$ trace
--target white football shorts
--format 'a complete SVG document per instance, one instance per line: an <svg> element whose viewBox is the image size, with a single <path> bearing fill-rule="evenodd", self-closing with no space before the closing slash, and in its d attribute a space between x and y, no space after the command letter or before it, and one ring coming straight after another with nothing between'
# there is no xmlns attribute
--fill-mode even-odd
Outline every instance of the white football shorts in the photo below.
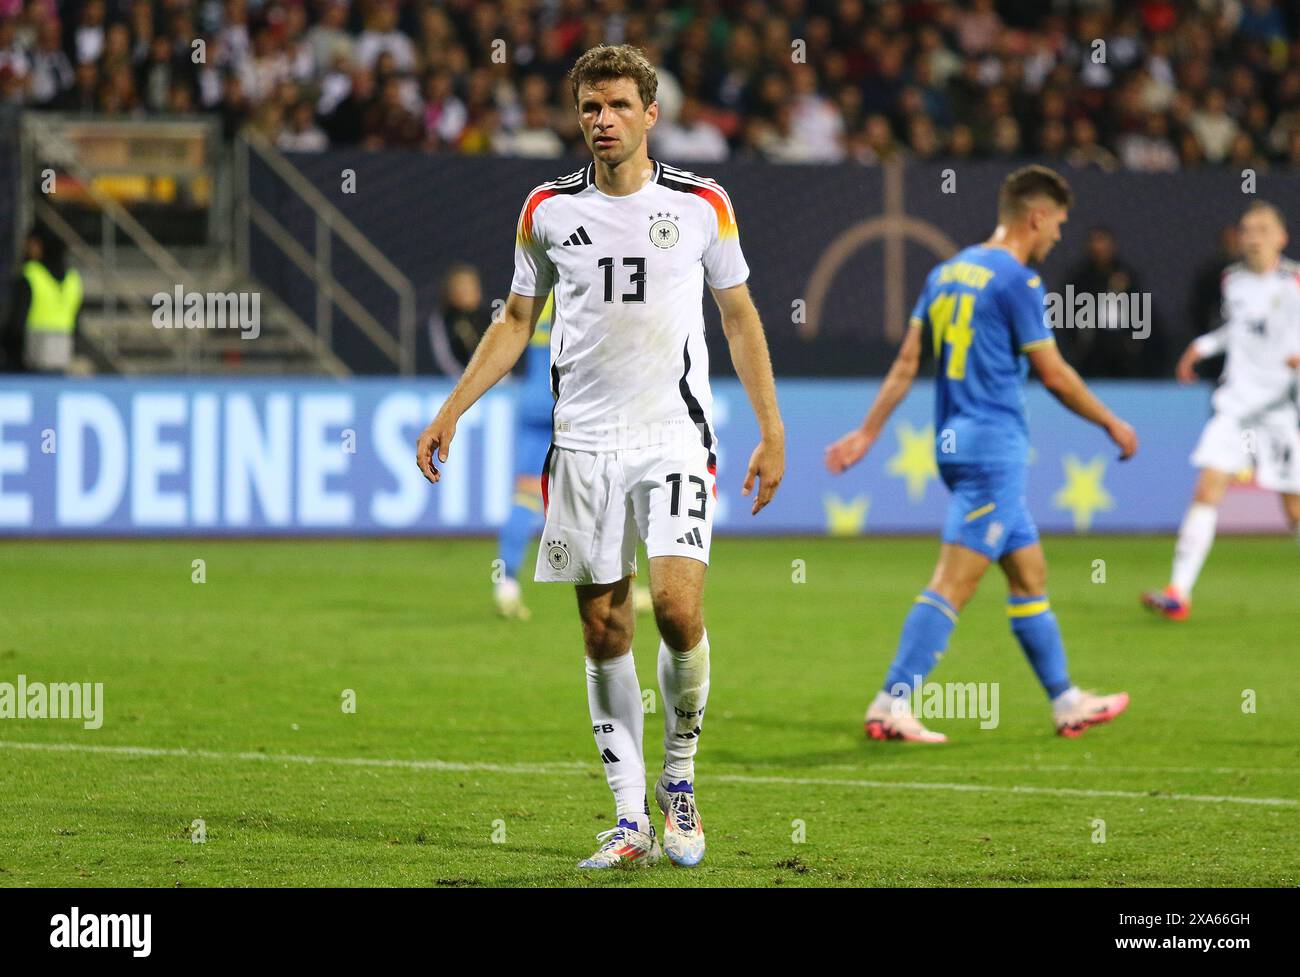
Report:
<svg viewBox="0 0 1300 977"><path fill-rule="evenodd" d="M1233 475L1254 466L1256 483L1263 489L1285 493L1300 493L1300 429L1295 412L1283 411L1248 422L1223 414L1215 414L1206 425L1191 457L1192 464L1198 468L1209 468Z"/></svg>
<svg viewBox="0 0 1300 977"><path fill-rule="evenodd" d="M541 480L546 516L536 564L535 581L583 584L611 584L636 573L636 550L638 539L645 541L648 557L683 556L708 564L716 496L716 466L712 453L698 442L684 446L678 443L595 452L551 446Z"/></svg>

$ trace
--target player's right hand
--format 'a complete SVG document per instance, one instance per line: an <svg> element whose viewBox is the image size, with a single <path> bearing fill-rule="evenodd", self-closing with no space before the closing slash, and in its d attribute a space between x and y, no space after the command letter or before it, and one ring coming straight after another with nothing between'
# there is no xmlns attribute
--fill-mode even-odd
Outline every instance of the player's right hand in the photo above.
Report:
<svg viewBox="0 0 1300 977"><path fill-rule="evenodd" d="M840 474L863 458L875 440L860 428L856 428L842 437L828 447L825 453L825 465L832 474Z"/></svg>
<svg viewBox="0 0 1300 977"><path fill-rule="evenodd" d="M1194 383L1199 379L1195 370L1195 366L1202 358L1193 346L1189 346L1180 358L1175 369L1175 376L1178 381L1185 384Z"/></svg>
<svg viewBox="0 0 1300 977"><path fill-rule="evenodd" d="M1128 460L1135 454L1138 448L1138 439L1135 429L1127 422L1117 419L1107 428L1107 433L1112 440L1120 449L1120 461Z"/></svg>
<svg viewBox="0 0 1300 977"><path fill-rule="evenodd" d="M446 463L451 442L455 435L457 419L444 408L426 428L417 440L417 464L427 480L435 485L440 479L440 472L433 464L433 454L436 449L440 463Z"/></svg>

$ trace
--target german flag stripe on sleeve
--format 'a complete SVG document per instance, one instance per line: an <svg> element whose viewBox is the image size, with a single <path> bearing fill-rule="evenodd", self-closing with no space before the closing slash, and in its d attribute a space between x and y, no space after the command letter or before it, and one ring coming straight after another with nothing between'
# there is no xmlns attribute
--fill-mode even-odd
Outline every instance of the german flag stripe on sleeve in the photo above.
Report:
<svg viewBox="0 0 1300 977"><path fill-rule="evenodd" d="M725 194L720 188L699 187L692 191L712 206L718 219L719 239L734 238L738 236L738 229L730 203Z"/></svg>
<svg viewBox="0 0 1300 977"><path fill-rule="evenodd" d="M739 235L733 207L725 190L715 181L662 163L660 177L660 182L673 189L696 194L713 208L718 221L719 239L735 238Z"/></svg>
<svg viewBox="0 0 1300 977"><path fill-rule="evenodd" d="M545 187L539 187L530 194L525 203L520 216L517 232L517 240L520 244L529 245L533 244L533 220L536 209L541 203L557 194L556 190Z"/></svg>
<svg viewBox="0 0 1300 977"><path fill-rule="evenodd" d="M517 228L517 243L530 246L534 240L534 218L537 208L546 200L558 195L579 193L594 180L591 164L586 168L534 188L528 196L522 209Z"/></svg>

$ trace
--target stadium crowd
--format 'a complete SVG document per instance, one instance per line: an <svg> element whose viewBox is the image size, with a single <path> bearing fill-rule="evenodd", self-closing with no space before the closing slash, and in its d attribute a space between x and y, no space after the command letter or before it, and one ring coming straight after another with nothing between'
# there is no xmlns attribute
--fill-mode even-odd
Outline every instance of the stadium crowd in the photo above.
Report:
<svg viewBox="0 0 1300 977"><path fill-rule="evenodd" d="M579 52L602 41L637 43L659 68L661 120L654 151L685 163L715 161L735 156L794 162L880 161L892 158L1035 157L1077 165L1165 172L1204 164L1300 166L1300 2L1271 0L962 0L697 0L413 0L0 0L0 98L41 108L112 115L218 112L228 133L250 124L287 150L313 151L333 145L394 146L440 152L551 157L582 149L565 73Z"/></svg>

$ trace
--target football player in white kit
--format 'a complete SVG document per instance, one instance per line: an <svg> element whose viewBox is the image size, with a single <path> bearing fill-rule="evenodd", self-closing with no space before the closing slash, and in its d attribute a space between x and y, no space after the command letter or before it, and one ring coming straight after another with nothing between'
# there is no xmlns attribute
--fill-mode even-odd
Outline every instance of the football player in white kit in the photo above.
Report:
<svg viewBox="0 0 1300 977"><path fill-rule="evenodd" d="M1218 507L1232 478L1253 463L1258 486L1279 493L1293 532L1300 534L1300 415L1297 405L1297 371L1300 367L1300 264L1281 256L1288 240L1283 216L1275 206L1260 201L1249 206L1239 224L1244 261L1227 267L1222 278L1222 326L1192 342L1177 364L1177 378L1185 384L1196 381L1195 364L1206 357L1227 353L1223 376L1212 400L1214 415L1206 426L1190 460L1200 471L1193 499L1179 530L1171 581L1164 591L1143 594L1143 604L1170 620L1183 620L1190 614L1192 590L1214 540Z"/></svg>
<svg viewBox="0 0 1300 977"><path fill-rule="evenodd" d="M703 286L707 283L718 305L732 360L757 417L761 438L749 461L742 494L759 487L750 512L757 514L771 499L784 474L784 433L763 329L745 283L749 277L729 196L716 182L650 159L646 138L658 115L655 69L635 47L600 45L580 57L569 75L582 130L594 162L528 193L518 222L513 283L502 316L488 329L460 381L418 441L417 460L427 479L438 482L433 453L445 463L459 417L512 367L525 348L549 292L554 292L551 356L554 438L542 474L546 515L535 579L575 584L584 639L591 725L616 806L616 827L600 835L601 846L580 869L647 864L661 855L647 801L642 696L631 652L634 618L630 587L638 538L646 543L654 612L661 638L658 671L665 725L665 767L654 792L665 821L664 850L677 865L695 865L704 855L704 836L694 794L694 760L709 688L709 643L701 610L716 500L715 442L702 309Z"/></svg>

